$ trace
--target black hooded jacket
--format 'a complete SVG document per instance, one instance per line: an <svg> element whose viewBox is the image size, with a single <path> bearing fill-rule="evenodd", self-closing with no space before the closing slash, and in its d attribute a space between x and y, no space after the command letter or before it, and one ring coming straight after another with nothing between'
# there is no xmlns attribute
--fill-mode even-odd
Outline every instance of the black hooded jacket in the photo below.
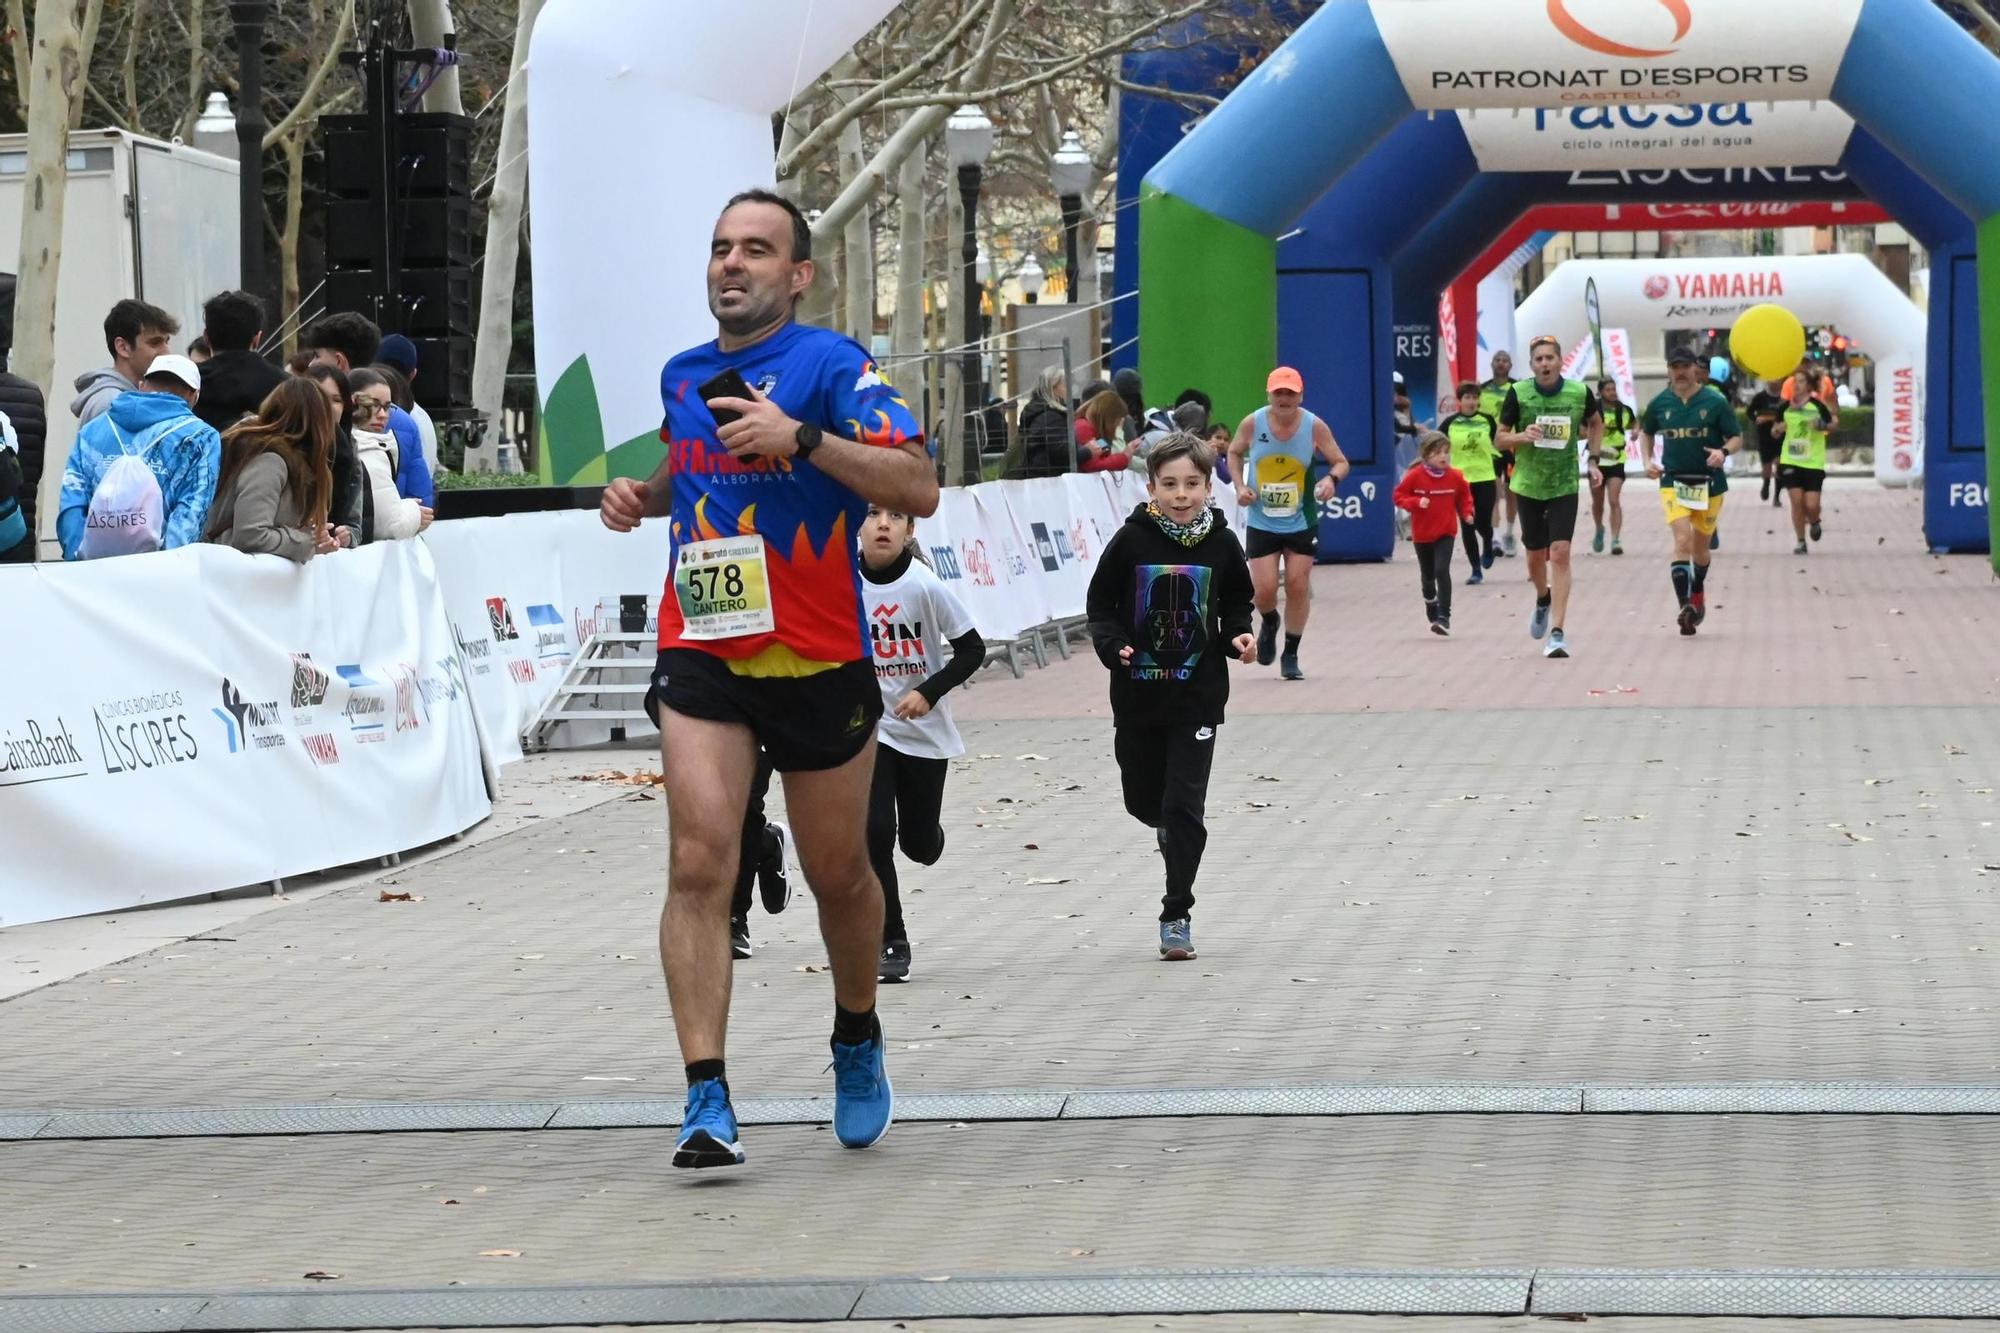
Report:
<svg viewBox="0 0 2000 1333"><path fill-rule="evenodd" d="M1087 616L1097 656L1110 671L1110 699L1116 725L1221 724L1229 692L1228 664L1233 639L1252 632L1252 585L1243 548L1218 510L1209 533L1191 548L1166 535L1145 505L1140 504L1103 550L1087 593ZM1120 659L1126 647L1134 649L1129 664Z"/></svg>

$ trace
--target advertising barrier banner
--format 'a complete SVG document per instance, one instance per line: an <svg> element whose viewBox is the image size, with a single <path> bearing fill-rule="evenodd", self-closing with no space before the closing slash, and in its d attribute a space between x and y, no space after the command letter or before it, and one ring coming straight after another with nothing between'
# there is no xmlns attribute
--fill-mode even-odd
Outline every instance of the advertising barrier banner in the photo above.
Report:
<svg viewBox="0 0 2000 1333"><path fill-rule="evenodd" d="M394 541L302 565L206 545L128 559L26 568L0 574L0 612L10 624L41 626L46 650L0 657L0 927L162 902L399 853L461 832L490 813L464 664L451 636L431 558L420 543Z"/></svg>

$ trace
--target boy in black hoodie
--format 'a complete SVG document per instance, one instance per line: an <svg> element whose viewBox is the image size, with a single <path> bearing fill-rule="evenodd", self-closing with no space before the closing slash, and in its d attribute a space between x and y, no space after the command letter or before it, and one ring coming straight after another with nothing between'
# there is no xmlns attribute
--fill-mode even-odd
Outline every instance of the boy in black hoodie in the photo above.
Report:
<svg viewBox="0 0 2000 1333"><path fill-rule="evenodd" d="M1204 811L1215 738L1228 696L1227 654L1253 664L1252 583L1242 547L1210 500L1215 455L1195 434L1174 433L1161 440L1147 457L1150 503L1138 507L1105 547L1088 589L1087 612L1096 653L1111 673L1110 696L1116 730L1115 748L1127 811L1154 830L1165 862L1166 887L1160 921L1160 955L1171 962L1195 958L1190 919L1194 883L1206 842Z"/></svg>

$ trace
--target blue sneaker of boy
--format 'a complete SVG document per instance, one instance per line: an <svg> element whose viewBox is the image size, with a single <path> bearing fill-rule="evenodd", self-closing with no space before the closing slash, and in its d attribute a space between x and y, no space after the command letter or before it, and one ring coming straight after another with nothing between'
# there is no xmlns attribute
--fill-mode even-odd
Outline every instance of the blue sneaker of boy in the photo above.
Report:
<svg viewBox="0 0 2000 1333"><path fill-rule="evenodd" d="M834 1126L838 1140L846 1147L859 1149L874 1145L886 1132L893 1120L893 1091L885 1067L884 1040L878 1023L875 1038L858 1045L831 1044L836 1087Z"/></svg>
<svg viewBox="0 0 2000 1333"><path fill-rule="evenodd" d="M689 1088L680 1134L672 1161L676 1168L704 1168L741 1164L746 1159L738 1140L738 1127L726 1086L722 1079L701 1080Z"/></svg>
<svg viewBox="0 0 2000 1333"><path fill-rule="evenodd" d="M1170 961L1185 961L1197 958L1192 939L1191 921L1187 917L1172 921L1160 923L1160 937L1159 946L1161 958Z"/></svg>

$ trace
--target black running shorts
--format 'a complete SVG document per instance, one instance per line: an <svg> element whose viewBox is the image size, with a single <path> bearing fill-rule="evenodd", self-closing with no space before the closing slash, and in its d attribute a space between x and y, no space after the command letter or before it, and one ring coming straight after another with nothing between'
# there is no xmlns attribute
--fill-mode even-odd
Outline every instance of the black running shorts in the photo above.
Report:
<svg viewBox="0 0 2000 1333"><path fill-rule="evenodd" d="M1529 551L1543 551L1560 542L1569 542L1573 539L1578 513L1578 495L1574 493L1545 501L1517 495L1522 546Z"/></svg>
<svg viewBox="0 0 2000 1333"><path fill-rule="evenodd" d="M1778 472L1778 485L1782 488L1791 488L1813 493L1822 491L1827 473L1822 469L1797 467L1789 465L1781 465Z"/></svg>
<svg viewBox="0 0 2000 1333"><path fill-rule="evenodd" d="M1613 479L1624 480L1627 476L1625 463L1600 465L1600 473L1607 481Z"/></svg>
<svg viewBox="0 0 2000 1333"><path fill-rule="evenodd" d="M1245 546L1247 558L1253 560L1286 552L1311 558L1317 554L1317 532L1312 528L1290 533L1273 533L1249 524Z"/></svg>
<svg viewBox="0 0 2000 1333"><path fill-rule="evenodd" d="M696 649L679 648L660 651L645 704L647 712L657 720L660 706L683 716L748 727L778 772L819 771L840 767L862 752L883 712L883 704L872 661L860 660L804 677L753 677L735 674L724 660Z"/></svg>

